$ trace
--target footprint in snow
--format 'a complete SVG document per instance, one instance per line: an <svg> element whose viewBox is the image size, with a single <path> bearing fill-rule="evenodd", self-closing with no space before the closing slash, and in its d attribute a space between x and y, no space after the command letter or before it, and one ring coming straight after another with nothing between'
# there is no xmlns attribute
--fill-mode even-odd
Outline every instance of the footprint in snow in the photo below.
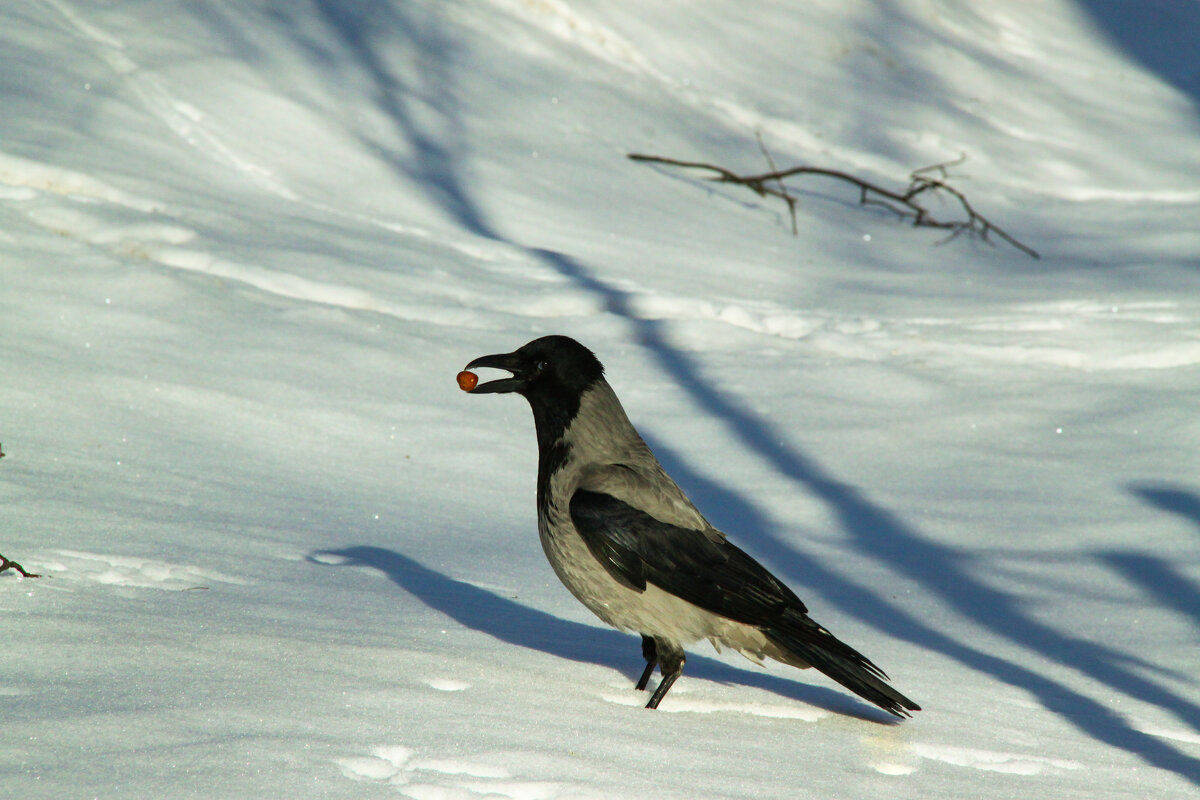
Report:
<svg viewBox="0 0 1200 800"><path fill-rule="evenodd" d="M1043 756L927 743L908 743L888 737L875 737L866 742L869 751L868 764L873 770L886 775L907 775L916 772L922 760L934 761L954 766L1021 776L1032 776L1055 770L1079 770L1084 766L1076 761Z"/></svg>
<svg viewBox="0 0 1200 800"><path fill-rule="evenodd" d="M113 586L173 590L182 590L209 587L216 583L247 585L247 581L209 569L190 565L176 564L139 557L102 554L69 550L56 550L55 557L43 561L45 571L59 578L88 580Z"/></svg>
<svg viewBox="0 0 1200 800"><path fill-rule="evenodd" d="M512 798L516 800L553 800L560 797L582 798L592 796L599 798L601 794L590 794L579 785L558 781L520 779L510 770L485 757L477 759L421 757L411 748L402 745L375 747L368 756L334 759L345 776L353 780L397 786L401 795L419 800L469 800L482 797Z"/></svg>

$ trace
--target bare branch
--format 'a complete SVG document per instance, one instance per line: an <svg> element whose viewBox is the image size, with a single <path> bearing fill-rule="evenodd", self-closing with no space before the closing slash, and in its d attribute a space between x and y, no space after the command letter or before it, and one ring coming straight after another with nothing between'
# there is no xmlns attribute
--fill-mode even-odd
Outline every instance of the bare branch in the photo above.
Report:
<svg viewBox="0 0 1200 800"><path fill-rule="evenodd" d="M893 190L841 170L804 165L777 170L759 135L759 145L771 169L764 174L739 175L728 169L714 164L632 153L627 155L631 160L689 169L700 169L714 173L709 180L745 186L759 195L779 198L786 203L792 218L793 234L797 234L795 214L796 198L788 191L783 179L804 175L823 176L848 183L859 188L859 204L879 206L891 211L903 219L911 219L914 226L951 230L947 242L966 232L992 245L989 235L993 234L1032 258L1040 258L1039 253L1015 238L977 211L962 192L948 183L949 169L962 163L966 157L917 169L910 174L908 186L900 190ZM922 201L924 195L936 195L940 193L953 198L964 217L956 219L938 218Z"/></svg>
<svg viewBox="0 0 1200 800"><path fill-rule="evenodd" d="M19 563L10 560L2 555L0 555L0 573L1 573L11 568L16 570L22 577L42 577L38 574L27 572ZM0 459L5 456L2 449L2 445L0 445Z"/></svg>
<svg viewBox="0 0 1200 800"><path fill-rule="evenodd" d="M21 565L14 561L10 560L2 555L0 555L0 572L3 572L11 568L16 570L22 578L35 578L42 576L35 573L31 573L25 570Z"/></svg>

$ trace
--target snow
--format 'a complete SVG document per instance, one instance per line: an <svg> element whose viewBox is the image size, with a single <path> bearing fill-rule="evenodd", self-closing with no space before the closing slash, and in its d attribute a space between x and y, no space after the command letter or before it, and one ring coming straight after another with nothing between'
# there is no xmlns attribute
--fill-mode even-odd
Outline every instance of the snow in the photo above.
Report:
<svg viewBox="0 0 1200 800"><path fill-rule="evenodd" d="M1200 787L1198 382L1200 375L1200 234L1195 170L1200 148L1200 7L1166 2L945 3L941 1L611 4L542 0L293 3L46 0L0 7L0 443L1 553L46 578L0 574L0 786L23 797L834 798L1188 797ZM516 397L467 397L452 380L465 362L553 331L596 349L635 423L710 519L797 589L816 619L878 662L925 710L900 725L818 675L693 647L685 673L657 713L641 711L639 642L594 620L553 578L535 537L535 452L529 409ZM763 172L757 133L779 166L812 162L899 187L914 168L967 156L951 177L983 213L1044 257L901 224L832 181L796 182L798 237L781 203L624 158L636 151Z"/></svg>

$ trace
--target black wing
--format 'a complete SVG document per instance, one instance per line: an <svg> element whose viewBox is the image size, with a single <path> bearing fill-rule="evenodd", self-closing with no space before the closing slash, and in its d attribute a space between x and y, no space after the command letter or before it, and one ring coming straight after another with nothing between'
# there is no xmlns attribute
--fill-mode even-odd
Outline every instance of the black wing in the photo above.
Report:
<svg viewBox="0 0 1200 800"><path fill-rule="evenodd" d="M622 584L642 592L650 583L702 608L738 622L755 625L777 645L895 716L905 716L921 707L884 682L888 676L872 662L807 616L807 609L794 593L749 555L719 536L666 523L608 494L579 489L570 500L570 513L573 523L591 551L611 575Z"/></svg>
<svg viewBox="0 0 1200 800"><path fill-rule="evenodd" d="M793 592L754 559L722 537L666 523L608 494L578 489L571 499L570 512L573 523L591 551L613 577L624 585L642 591L651 583L695 605L739 622L765 626L780 618L786 609L804 614L806 607Z"/></svg>

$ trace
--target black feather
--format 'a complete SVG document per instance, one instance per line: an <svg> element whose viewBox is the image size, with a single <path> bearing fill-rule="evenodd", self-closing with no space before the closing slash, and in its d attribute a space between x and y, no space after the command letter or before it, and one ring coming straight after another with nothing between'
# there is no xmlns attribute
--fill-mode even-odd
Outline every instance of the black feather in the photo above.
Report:
<svg viewBox="0 0 1200 800"><path fill-rule="evenodd" d="M591 551L614 578L629 587L642 590L649 582L699 607L736 621L756 625L765 625L782 620L785 610L805 614L806 608L796 595L749 555L722 537L665 523L607 494L579 489L570 500L570 512L573 523Z"/></svg>
<svg viewBox="0 0 1200 800"><path fill-rule="evenodd" d="M781 625L764 627L763 632L780 647L797 655L813 667L856 694L898 717L912 716L907 712L921 710L920 706L886 683L887 675L868 659L806 616L788 619Z"/></svg>

